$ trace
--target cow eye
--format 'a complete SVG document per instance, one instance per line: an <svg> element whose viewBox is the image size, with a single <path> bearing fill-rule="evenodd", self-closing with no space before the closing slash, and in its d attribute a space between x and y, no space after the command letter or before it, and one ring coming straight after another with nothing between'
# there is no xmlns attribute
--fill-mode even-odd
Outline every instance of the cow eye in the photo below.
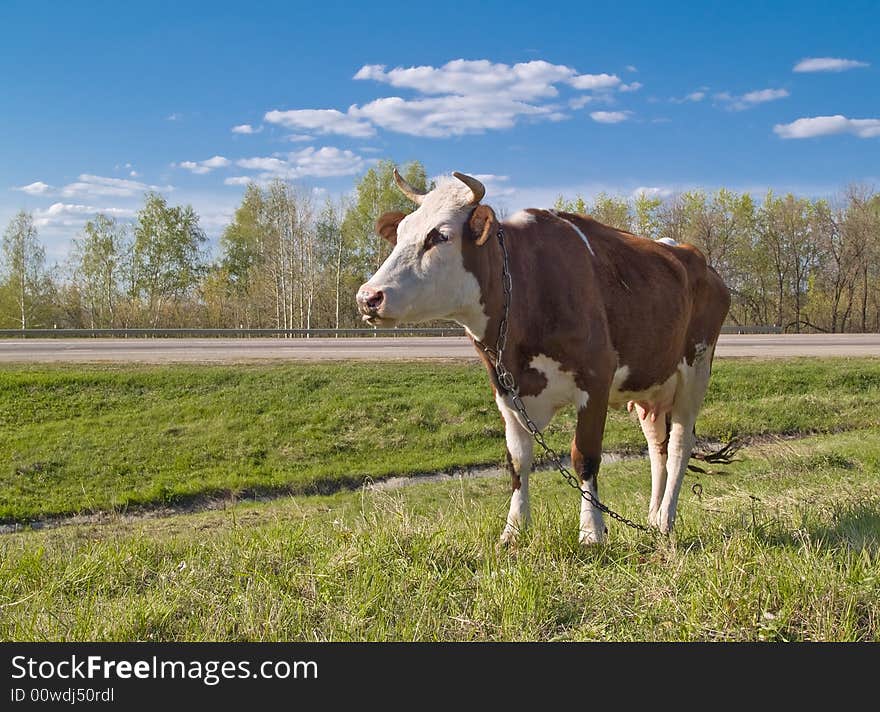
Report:
<svg viewBox="0 0 880 712"><path fill-rule="evenodd" d="M429 232L425 239L424 245L424 249L428 250L437 245L448 241L449 237L435 228Z"/></svg>

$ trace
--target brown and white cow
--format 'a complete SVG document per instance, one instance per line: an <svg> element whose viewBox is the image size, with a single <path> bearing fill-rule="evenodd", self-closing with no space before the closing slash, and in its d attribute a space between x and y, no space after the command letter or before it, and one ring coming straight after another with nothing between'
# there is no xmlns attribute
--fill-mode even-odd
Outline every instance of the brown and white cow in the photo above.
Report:
<svg viewBox="0 0 880 712"><path fill-rule="evenodd" d="M729 306L728 290L697 249L689 245L665 244L614 229L584 215L528 208L502 222L513 285L508 339L503 361L517 381L527 411L539 428L544 429L559 408L573 403L577 409L577 427L571 448L572 462L584 490L598 496L597 481L608 405L635 407L649 449L652 479L648 521L665 533L673 529L679 492L694 443L694 424L708 384L714 348ZM499 222L491 207L479 203L486 191L476 179L455 172L425 195L416 191L394 172L399 187L420 206L412 214L386 213L377 222L377 231L395 247L381 267L356 295L365 322L388 327L401 321L456 320L474 338L494 348L504 307L501 248L496 238ZM513 492L502 542L509 543L530 520L528 481L534 444L484 352L477 347L492 380L496 402L504 418ZM582 497L579 540L586 545L602 541L606 532L601 512Z"/></svg>

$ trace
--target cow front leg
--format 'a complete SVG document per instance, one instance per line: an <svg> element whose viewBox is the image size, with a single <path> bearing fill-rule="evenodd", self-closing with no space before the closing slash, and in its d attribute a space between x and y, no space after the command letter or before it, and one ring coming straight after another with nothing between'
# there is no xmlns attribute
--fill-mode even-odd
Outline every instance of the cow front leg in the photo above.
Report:
<svg viewBox="0 0 880 712"><path fill-rule="evenodd" d="M580 488L594 500L598 500L598 476L601 460L602 442L607 412L607 394L600 398L591 397L585 406L579 408L577 418L577 427L571 450L572 464L580 480ZM598 544L604 541L607 532L601 512L587 497L582 496L580 504L580 517L579 540L582 545Z"/></svg>
<svg viewBox="0 0 880 712"><path fill-rule="evenodd" d="M505 422L506 455L508 468L511 479L512 492L509 511L501 539L502 545L510 545L515 541L519 533L530 524L529 479L533 455L533 437L520 423L512 409L500 398L498 404Z"/></svg>

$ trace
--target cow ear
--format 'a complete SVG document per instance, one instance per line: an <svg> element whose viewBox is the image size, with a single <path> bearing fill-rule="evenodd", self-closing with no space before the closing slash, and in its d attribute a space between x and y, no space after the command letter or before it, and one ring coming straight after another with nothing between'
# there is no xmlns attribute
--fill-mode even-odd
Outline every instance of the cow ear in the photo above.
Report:
<svg viewBox="0 0 880 712"><path fill-rule="evenodd" d="M469 226L472 233L476 239L475 241L477 245L483 245L493 234L497 233L499 226L496 216L492 208L486 205L478 205L471 215L469 222Z"/></svg>
<svg viewBox="0 0 880 712"><path fill-rule="evenodd" d="M377 220L376 227L376 233L393 245L397 244L397 229L398 225L405 216L405 213L397 211L391 211L384 214Z"/></svg>

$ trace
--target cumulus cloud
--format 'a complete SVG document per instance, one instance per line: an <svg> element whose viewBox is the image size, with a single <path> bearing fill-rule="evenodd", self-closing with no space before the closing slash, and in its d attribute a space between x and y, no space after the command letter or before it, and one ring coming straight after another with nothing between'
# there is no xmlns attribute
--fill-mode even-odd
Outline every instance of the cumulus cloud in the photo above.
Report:
<svg viewBox="0 0 880 712"><path fill-rule="evenodd" d="M316 177L321 178L357 174L367 166L367 161L359 155L349 150L326 146L318 149L311 147L288 153L279 153L272 156L247 158L236 161L238 167L259 172L254 176L231 176L223 182L228 185L244 185L250 182L265 182L274 178L287 179L297 179L307 177Z"/></svg>
<svg viewBox="0 0 880 712"><path fill-rule="evenodd" d="M622 84L618 87L620 92L632 92L637 91L643 87L642 83L636 81L628 84Z"/></svg>
<svg viewBox="0 0 880 712"><path fill-rule="evenodd" d="M194 174L202 175L208 173L217 168L225 167L230 165L230 161L222 156L216 155L208 159L196 162L190 161L184 161L178 164L181 168L188 170Z"/></svg>
<svg viewBox="0 0 880 712"><path fill-rule="evenodd" d="M555 106L538 106L511 99L502 99L488 95L475 95L465 96L451 95L413 100L405 100L399 97L383 98L352 109L353 113L385 129L406 134L429 137L444 137L511 128L521 116L559 121L566 116Z"/></svg>
<svg viewBox="0 0 880 712"><path fill-rule="evenodd" d="M746 110L760 104L785 98L791 94L785 89L764 89L749 92L742 95L733 95L727 92L722 92L715 95L716 99L726 104L729 109L736 111Z"/></svg>
<svg viewBox="0 0 880 712"><path fill-rule="evenodd" d="M169 192L173 190L173 186L164 186L150 185L133 180L105 177L88 174L81 174L76 181L63 187L59 193L64 197L114 196L119 197L130 197L148 191L162 191Z"/></svg>
<svg viewBox="0 0 880 712"><path fill-rule="evenodd" d="M280 125L286 128L312 131L321 134L334 134L360 138L373 136L375 132L374 128L367 122L353 116L350 109L347 115L335 109L302 109L285 111L273 110L266 113L263 119L268 123Z"/></svg>
<svg viewBox="0 0 880 712"><path fill-rule="evenodd" d="M362 105L353 105L345 112L334 109L272 110L265 115L265 121L296 130L361 137L373 136L377 128L411 135L440 138L510 128L520 121L558 121L569 117L563 111L567 104L551 102L559 96L561 86L570 90L603 92L621 86L620 78L610 73L580 74L573 68L538 60L510 65L483 60L457 59L440 66L388 67L376 64L362 66L352 78L360 81L369 80L416 92L417 96L410 98L395 96L382 97ZM591 99L577 97L568 101L569 107L580 108ZM626 85L626 91L635 91L637 83Z"/></svg>
<svg viewBox="0 0 880 712"><path fill-rule="evenodd" d="M569 100L568 105L571 109L579 109L584 107L585 105L593 100L593 97L586 95L581 95L573 98Z"/></svg>
<svg viewBox="0 0 880 712"><path fill-rule="evenodd" d="M572 68L539 60L511 65L483 60L471 60L457 59L449 62L441 67L421 66L386 70L385 65L364 65L353 77L357 80L371 80L389 84L394 87L412 89L424 94L487 95L525 101L558 96L556 84L565 83L577 89L590 90L614 87L621 82L617 76L609 74L579 74Z"/></svg>
<svg viewBox="0 0 880 712"><path fill-rule="evenodd" d="M831 116L803 117L787 124L778 124L774 126L774 133L784 139L802 139L828 135L843 134L851 134L861 138L873 138L880 137L880 119L875 118L865 119L851 119L841 115L833 115Z"/></svg>
<svg viewBox="0 0 880 712"><path fill-rule="evenodd" d="M75 227L81 225L98 213L102 213L109 216L123 219L134 218L135 210L112 207L98 207L82 204L56 202L43 210L35 210L34 215L35 225L39 227Z"/></svg>
<svg viewBox="0 0 880 712"><path fill-rule="evenodd" d="M37 181L27 185L13 188L13 190L20 191L32 195L40 195L48 193L54 189L49 185L41 181Z"/></svg>
<svg viewBox="0 0 880 712"><path fill-rule="evenodd" d="M868 67L869 63L861 61L848 59L827 57L817 57L815 58L806 58L794 65L793 71L799 73L824 72L839 72L857 68Z"/></svg>
<svg viewBox="0 0 880 712"><path fill-rule="evenodd" d="M590 113L590 117L595 121L599 123L614 124L622 122L628 119L632 112L628 111L595 111Z"/></svg>
<svg viewBox="0 0 880 712"><path fill-rule="evenodd" d="M258 133L264 128L261 126L255 129L251 124L240 124L232 127L231 132L236 134L247 135Z"/></svg>

